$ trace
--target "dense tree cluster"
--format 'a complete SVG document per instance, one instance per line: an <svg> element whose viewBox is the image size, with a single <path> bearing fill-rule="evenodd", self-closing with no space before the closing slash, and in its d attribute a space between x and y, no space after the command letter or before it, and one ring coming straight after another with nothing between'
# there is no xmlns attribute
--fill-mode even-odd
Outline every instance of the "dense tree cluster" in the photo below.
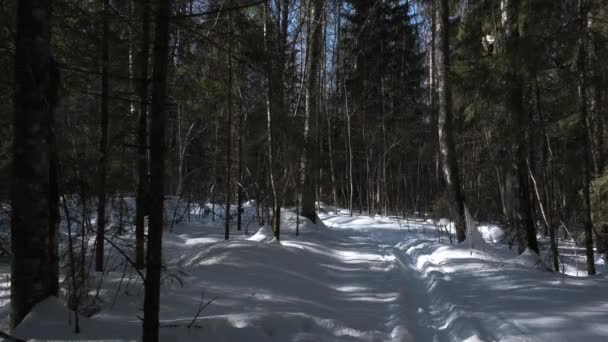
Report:
<svg viewBox="0 0 608 342"><path fill-rule="evenodd" d="M538 251L537 232L550 236L554 267L559 267L555 238L566 228L587 246L588 272L594 274L594 245L599 253L608 252L608 169L606 165L606 112L608 108L608 3L602 0L374 0L114 0L88 1L0 0L0 74L8 76L0 79L0 201L12 204L12 325L16 325L38 300L58 292L57 230L61 197L76 196L83 206L96 206L97 224L82 228L96 235L95 255L82 246L78 251L83 260L94 257L97 272L104 269L107 205L126 196L136 197L137 209L133 225L138 241L128 253L137 268L146 270L145 340L158 340L158 302L163 226L172 227L170 214L162 210L165 195L184 203L211 203L215 206L242 205L245 200L256 200L258 224L270 223L279 240L281 207L295 207L314 222L319 202L369 215L445 215L456 221L457 241L465 240L467 216L480 221L499 221L509 227L511 244ZM214 217L225 222L227 240L231 230L247 228L238 209L235 216ZM145 235L146 215L150 225Z"/></svg>

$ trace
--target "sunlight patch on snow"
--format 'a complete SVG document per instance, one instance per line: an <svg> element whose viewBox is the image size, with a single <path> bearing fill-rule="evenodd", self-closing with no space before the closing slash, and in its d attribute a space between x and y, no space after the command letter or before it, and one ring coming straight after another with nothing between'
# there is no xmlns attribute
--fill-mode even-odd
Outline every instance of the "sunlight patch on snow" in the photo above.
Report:
<svg viewBox="0 0 608 342"><path fill-rule="evenodd" d="M340 251L336 251L336 254L343 258L344 258L345 261L359 261L363 260L370 261L375 261L382 260L382 257L380 255L361 252L355 251L349 251L344 250Z"/></svg>
<svg viewBox="0 0 608 342"><path fill-rule="evenodd" d="M398 299L400 294L396 293L387 293L385 294L379 294L363 296L356 296L350 297L351 302L352 301L369 302L379 302L383 303L392 302Z"/></svg>
<svg viewBox="0 0 608 342"><path fill-rule="evenodd" d="M356 286L349 285L345 285L343 286L339 286L333 287L336 291L343 292L355 292L368 291L369 289L368 287Z"/></svg>
<svg viewBox="0 0 608 342"><path fill-rule="evenodd" d="M215 242L218 242L218 240L214 238L204 237L202 238L186 238L184 244L187 245L197 245Z"/></svg>

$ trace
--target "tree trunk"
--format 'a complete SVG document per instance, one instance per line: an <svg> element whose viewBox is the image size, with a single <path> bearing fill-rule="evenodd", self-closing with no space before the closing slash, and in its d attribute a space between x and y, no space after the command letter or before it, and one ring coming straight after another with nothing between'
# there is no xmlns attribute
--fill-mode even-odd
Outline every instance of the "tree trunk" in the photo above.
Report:
<svg viewBox="0 0 608 342"><path fill-rule="evenodd" d="M59 291L59 256L58 245L59 229L61 220L60 211L59 166L59 159L57 141L55 130L55 110L58 99L58 91L60 87L60 77L59 70L54 60L51 57L50 68L50 85L47 96L51 104L49 112L49 120L47 128L48 136L47 140L49 151L49 211L50 215L49 230L49 245L50 277L49 281L52 293L57 295Z"/></svg>
<svg viewBox="0 0 608 342"><path fill-rule="evenodd" d="M12 218L11 223L11 247L12 251L11 278L10 327L14 328L19 324L35 304L50 296L57 295L57 286L58 271L56 264L57 249L54 225L56 217L52 192L52 147L47 140L53 129L52 124L53 109L55 105L59 76L50 53L51 28L50 23L50 7L48 1L34 0L18 1L17 16L17 31L15 45L15 110L13 120L13 171L11 181Z"/></svg>
<svg viewBox="0 0 608 342"><path fill-rule="evenodd" d="M433 144L432 142L433 150L432 150L435 166L435 186L440 185L440 165L441 159L440 154L440 150L437 145L439 141L438 132L437 102L436 79L437 68L436 67L437 63L436 52L437 44L436 40L437 28L437 15L436 17L437 6L436 1L432 1L431 6L431 16L430 21L431 29L429 61L429 103L431 114L431 122L433 138Z"/></svg>
<svg viewBox="0 0 608 342"><path fill-rule="evenodd" d="M151 132L150 146L151 152L151 160L150 199L151 209L149 226L147 258L146 262L147 267L145 286L143 333L143 342L159 341L159 312L162 246L163 222L164 176L165 131L166 115L167 75L169 52L169 17L171 13L170 0L159 0L156 11L156 23L153 65L153 85L150 128Z"/></svg>
<svg viewBox="0 0 608 342"><path fill-rule="evenodd" d="M109 87L108 78L109 56L109 17L110 7L109 0L103 0L103 26L102 39L101 76L101 120L100 131L101 133L99 151L98 174L98 196L97 219L96 250L96 264L95 269L98 273L103 271L104 253L104 240L106 220L106 178L108 154L108 135L109 113Z"/></svg>
<svg viewBox="0 0 608 342"><path fill-rule="evenodd" d="M524 100L524 74L521 70L519 51L520 47L520 38L523 34L523 26L518 23L519 16L517 3L512 0L502 0L501 5L503 9L504 52L507 57L507 65L505 108L512 118L511 157L511 164L505 175L511 180L510 198L512 202L511 220L514 230L523 246L538 253L538 245L536 237L536 230L532 216L532 209L530 199L530 187L526 160L528 156L527 149L529 142L529 119L525 109Z"/></svg>
<svg viewBox="0 0 608 342"><path fill-rule="evenodd" d="M532 169L529 164L528 170L530 174L530 178L539 204L539 206L545 227L545 230L550 231L550 243L552 255L552 259L554 270L559 273L559 256L556 242L555 237L555 231L551 227L545 211L543 203L541 199L539 188L535 177L534 176Z"/></svg>
<svg viewBox="0 0 608 342"><path fill-rule="evenodd" d="M230 229L230 220L231 218L230 213L231 191L232 182L231 179L231 148L232 136L231 132L232 128L232 57L232 18L229 14L229 32L228 63L228 79L227 102L226 134L226 159L225 202L225 240L229 240Z"/></svg>
<svg viewBox="0 0 608 342"><path fill-rule="evenodd" d="M243 190L243 147L244 125L244 108L241 107L241 113L239 114L238 135L237 149L238 159L238 173L237 177L238 181L237 192L237 230L240 231L242 230L242 218Z"/></svg>
<svg viewBox="0 0 608 342"><path fill-rule="evenodd" d="M145 251L144 244L145 220L147 197L148 170L147 149L148 145L147 136L148 96L148 73L150 36L149 38L150 24L149 20L150 12L150 7L149 0L141 0L141 6L142 34L141 41L141 45L139 53L139 101L138 144L138 177L136 207L136 256L135 260L137 269L144 269Z"/></svg>
<svg viewBox="0 0 608 342"><path fill-rule="evenodd" d="M312 4L309 7L309 39L307 51L307 63L308 63L306 79L306 112L304 132L305 138L305 153L304 184L302 190L302 216L309 218L314 223L316 223L315 198L315 178L318 173L318 152L317 139L316 135L318 122L319 75L319 65L321 50L323 26L322 22L323 0L311 0Z"/></svg>
<svg viewBox="0 0 608 342"><path fill-rule="evenodd" d="M327 115L327 119L328 141L328 154L330 165L331 187L332 191L332 195L333 205L335 210L335 214L339 213L338 212L337 194L336 183L336 179L334 169L333 153L332 144L332 135L333 131L330 116L331 115Z"/></svg>
<svg viewBox="0 0 608 342"><path fill-rule="evenodd" d="M267 85L265 94L267 121L267 132L268 166L270 186L272 195L273 221L269 223L272 225L275 237L280 240L280 220L276 221L277 211L279 203L278 193L275 176L273 147L276 129L274 126L278 123L272 118L276 116L276 101L275 97L276 87L282 87L275 78L274 66L276 53L272 48L270 37L271 23L268 3L264 5L264 41L265 51L267 55L266 71L267 75Z"/></svg>
<svg viewBox="0 0 608 342"><path fill-rule="evenodd" d="M582 189L583 200L582 204L583 212L583 220L585 236L585 242L587 262L587 270L589 275L596 274L594 257L593 242L593 224L591 216L590 186L591 184L591 160L590 137L588 133L590 129L587 107L587 97L586 44L586 23L587 19L586 8L583 0L578 0L578 22L579 26L578 49L577 60L578 82L579 112L582 129L581 133L583 145L583 163L582 167L583 179Z"/></svg>
<svg viewBox="0 0 608 342"><path fill-rule="evenodd" d="M440 153L442 170L455 215L456 231L457 242L463 242L466 236L465 219L465 199L461 188L453 137L451 93L449 78L450 62L449 51L449 11L448 0L438 0L436 7L436 46L435 50L437 69L438 117L437 123Z"/></svg>
<svg viewBox="0 0 608 342"><path fill-rule="evenodd" d="M348 156L347 155L348 165L348 171L349 187L348 202L349 214L352 218L353 214L353 200L354 192L353 169L353 153L352 149L351 128L351 115L349 112L348 99L348 95L346 91L344 92L345 102L345 107L346 129L346 133Z"/></svg>

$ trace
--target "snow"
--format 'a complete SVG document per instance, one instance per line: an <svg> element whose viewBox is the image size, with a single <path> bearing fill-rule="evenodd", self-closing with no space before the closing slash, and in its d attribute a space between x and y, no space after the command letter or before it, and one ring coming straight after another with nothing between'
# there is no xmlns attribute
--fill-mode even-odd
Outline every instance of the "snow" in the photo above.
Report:
<svg viewBox="0 0 608 342"><path fill-rule="evenodd" d="M247 240L254 241L264 241L269 239L270 238L274 237L274 233L272 227L267 224L261 227L260 227L258 231L251 237Z"/></svg>
<svg viewBox="0 0 608 342"><path fill-rule="evenodd" d="M532 250L526 249L522 254L512 259L511 258L511 262L524 266L532 267L536 267L542 269L549 270L550 268L546 265L538 254Z"/></svg>
<svg viewBox="0 0 608 342"><path fill-rule="evenodd" d="M333 207L319 214L321 221L317 224L296 215L293 209L282 209L280 244L269 225L242 231L231 228L231 241L223 241L223 207L206 204L188 206L174 198L167 201L167 212L181 212L181 219L164 236L163 262L164 266L161 296L161 340L166 341L472 341L608 341L608 297L605 293L608 281L604 275L582 278L548 271L542 257L529 250L518 256L503 243L504 231L497 225L482 225L467 232L467 240L460 245L450 244L443 227L453 225L449 220L417 219L336 215ZM139 340L141 333L143 286L136 273L124 266L124 258L109 246L108 270L100 286L100 310L88 318L80 317L81 334L73 335L74 317L62 299L50 298L37 305L13 333L20 338L66 340ZM255 202L249 202L244 208L243 221L255 226ZM0 315L6 319L8 300L0 302ZM0 297L8 296L8 284L0 281ZM201 302L209 304L194 320ZM98 274L91 280L96 288L100 278ZM128 228L123 240L131 239Z"/></svg>
<svg viewBox="0 0 608 342"><path fill-rule="evenodd" d="M529 251L519 257L508 259L483 252L472 253L464 246L448 246L417 239L412 239L399 245L399 249L403 250L420 275L420 280L428 290L427 294L430 299L430 308L440 334L445 334L440 340L464 340L469 339L485 341L503 340L508 341L604 341L608 336L608 327L601 317L608 313L608 300L601 290L608 284L604 277L591 278L583 280L548 272L536 264L539 258Z"/></svg>
<svg viewBox="0 0 608 342"><path fill-rule="evenodd" d="M477 227L477 228L480 233L485 241L491 243L502 243L505 238L505 231L501 227L494 225L481 225Z"/></svg>

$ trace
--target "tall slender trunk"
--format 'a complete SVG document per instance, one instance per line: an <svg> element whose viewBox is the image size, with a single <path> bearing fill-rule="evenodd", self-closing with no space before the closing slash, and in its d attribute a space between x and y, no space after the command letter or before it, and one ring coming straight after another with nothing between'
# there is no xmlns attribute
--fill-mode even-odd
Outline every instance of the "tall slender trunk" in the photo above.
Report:
<svg viewBox="0 0 608 342"><path fill-rule="evenodd" d="M590 186L591 180L591 155L589 130L590 125L587 108L587 81L586 60L587 56L586 49L586 33L587 9L583 0L578 0L578 22L579 26L578 49L577 61L578 81L579 113L582 127L583 163L582 167L583 181L582 186L583 194L583 220L585 236L585 242L587 261L587 270L589 275L596 274L594 257L593 242L593 224L591 216Z"/></svg>
<svg viewBox="0 0 608 342"><path fill-rule="evenodd" d="M507 55L508 69L506 80L506 88L505 107L512 119L512 125L511 129L513 133L511 147L511 164L508 168L506 176L510 183L507 192L512 203L511 212L511 223L521 245L538 253L538 244L536 236L536 229L532 216L532 204L530 200L530 189L527 163L529 138L529 118L525 110L524 97L524 73L521 69L519 52L521 44L520 40L524 33L523 26L518 22L520 17L518 12L519 8L517 1L511 0L501 0L501 7L503 12L502 21L504 38L503 52Z"/></svg>
<svg viewBox="0 0 608 342"><path fill-rule="evenodd" d="M210 196L212 204L211 217L212 215L212 221L215 221L216 193L216 188L218 185L218 175L219 161L218 163L219 155L219 130L221 122L220 115L217 115L214 127L214 143L213 164L212 169L213 177L213 181L210 192L211 192Z"/></svg>
<svg viewBox="0 0 608 342"><path fill-rule="evenodd" d="M605 115L603 106L605 105L604 100L605 87L602 83L604 77L601 71L596 68L592 68L590 80L588 85L592 91L589 101L589 120L588 131L590 143L591 158L593 167L593 177L599 177L603 171L604 167L604 127ZM589 62L592 65L597 65L602 63L602 50L605 44L596 38L594 39L590 37L587 43L588 48ZM597 20L587 20L586 27L590 32L600 29L601 22L597 24ZM590 12L587 16L596 17L596 12ZM602 244L606 244L605 240Z"/></svg>
<svg viewBox="0 0 608 342"><path fill-rule="evenodd" d="M226 198L225 205L225 240L229 239L230 218L231 219L230 213L231 191L232 182L231 175L231 148L232 136L231 132L232 128L232 57L232 16L229 14L229 36L228 59L228 79L227 102L226 135L226 176L225 185L226 183L225 194Z"/></svg>
<svg viewBox="0 0 608 342"><path fill-rule="evenodd" d="M436 186L441 183L439 181L440 175L440 150L437 145L439 140L438 134L437 111L436 71L436 39L437 29L436 25L437 19L436 13L437 9L436 1L432 1L431 6L431 39L429 49L429 100L431 115L431 121L433 136L433 156L435 159L435 182Z"/></svg>
<svg viewBox="0 0 608 342"><path fill-rule="evenodd" d="M353 169L353 155L351 133L351 115L349 112L348 99L348 95L346 91L344 92L345 102L346 134L347 141L348 159L348 168L349 190L348 198L349 214L352 218L353 215L353 200L354 192ZM361 194L358 195L361 196Z"/></svg>
<svg viewBox="0 0 608 342"><path fill-rule="evenodd" d="M128 100L129 108L129 117L132 118L136 115L135 92L136 92L135 87L136 76L135 73L135 53L134 40L129 37L128 40L128 63L129 85L129 96ZM135 0L128 0L128 12L130 17L135 17ZM127 35L132 36L134 35L134 31L132 27L127 28Z"/></svg>
<svg viewBox="0 0 608 342"><path fill-rule="evenodd" d="M332 195L333 205L335 209L335 213L337 214L338 210L337 194L336 183L336 179L334 169L333 153L332 142L332 133L333 133L330 115L327 115L327 119L328 141L328 154L330 165L331 187L332 191Z"/></svg>
<svg viewBox="0 0 608 342"><path fill-rule="evenodd" d="M50 102L49 119L47 126L49 157L49 211L50 215L49 228L49 271L50 280L49 278L50 289L53 294L57 295L59 291L59 266L60 261L58 247L59 228L61 220L60 211L59 164L59 157L57 139L55 128L55 110L58 99L58 90L60 87L60 77L59 70L54 60L51 58L50 67L50 81L51 89L48 90L48 98Z"/></svg>
<svg viewBox="0 0 608 342"><path fill-rule="evenodd" d="M101 122L100 126L101 138L100 136L98 171L98 196L97 219L96 250L96 263L95 270L99 272L103 271L104 253L104 240L106 220L106 178L108 154L108 136L109 114L109 79L108 75L109 61L109 19L110 7L109 0L103 0L103 20L101 68Z"/></svg>
<svg viewBox="0 0 608 342"><path fill-rule="evenodd" d="M171 13L170 0L158 0L156 11L156 24L153 63L153 86L150 124L151 134L150 145L151 155L150 164L151 168L150 191L150 198L151 210L148 234L147 265L145 284L143 333L143 342L159 341L159 312L163 223L164 177L165 130L166 116L167 78L169 51L169 17Z"/></svg>
<svg viewBox="0 0 608 342"><path fill-rule="evenodd" d="M50 209L54 201L51 197L52 177L52 147L47 140L53 129L52 114L56 101L59 77L50 53L51 28L50 23L50 6L48 1L36 0L24 0L18 2L15 48L15 89L13 127L13 170L11 178L12 217L11 222L11 275L10 328L16 327L28 313L34 305L48 297L57 294L57 284L58 270L55 265L56 243L54 224L54 209Z"/></svg>
<svg viewBox="0 0 608 342"><path fill-rule="evenodd" d="M545 227L546 230L550 231L550 243L552 255L552 259L554 270L559 273L559 258L557 246L555 238L555 231L550 228L550 224L545 211L543 203L541 199L539 188L531 167L530 168L530 164L528 169L532 183L539 205L539 206Z"/></svg>
<svg viewBox="0 0 608 342"><path fill-rule="evenodd" d="M381 106L382 110L381 111L382 147L382 159L381 161L382 173L378 172L378 188L382 187L382 191L378 191L378 212L381 212L384 216L388 216L386 204L387 194L386 182L387 172L387 164L386 160L387 152L388 148L386 138L386 127L385 118L386 112L385 93L385 89L383 80L381 80L381 97L382 95Z"/></svg>
<svg viewBox="0 0 608 342"><path fill-rule="evenodd" d="M147 156L148 144L147 120L148 112L148 76L150 36L150 23L149 19L150 13L150 0L141 0L141 8L142 32L138 63L139 69L139 111L138 134L138 148L137 152L138 158L138 176L135 224L136 222L136 254L135 261L137 269L143 269L144 265L145 253L144 241L146 205L147 201L148 173L148 160Z"/></svg>
<svg viewBox="0 0 608 342"><path fill-rule="evenodd" d="M373 189L371 177L370 165L370 161L369 150L367 141L366 136L367 136L366 131L365 119L364 117L362 128L362 136L363 146L365 157L365 162L366 170L365 168L366 174L365 172L366 178L366 201L368 216L372 217L373 195ZM359 192L362 193L362 191Z"/></svg>
<svg viewBox="0 0 608 342"><path fill-rule="evenodd" d="M242 212L243 194L244 196L243 189L243 146L244 124L244 109L241 105L241 111L239 115L238 134L237 150L238 158L238 173L237 178L238 182L237 191L237 230L240 231L242 230Z"/></svg>
<svg viewBox="0 0 608 342"><path fill-rule="evenodd" d="M311 0L313 4L309 5L308 22L309 32L307 54L307 61L308 65L307 69L306 92L306 114L304 131L305 145L305 156L304 183L302 191L302 216L309 218L314 223L316 223L315 196L315 190L316 188L315 179L318 174L318 135L318 124L319 110L318 106L319 96L319 65L321 52L323 25L322 20L323 4L323 0Z"/></svg>
<svg viewBox="0 0 608 342"><path fill-rule="evenodd" d="M266 74L267 72L267 85L265 94L267 121L267 140L268 156L269 178L272 195L273 219L271 223L275 237L280 240L280 217L277 221L277 211L279 204L278 193L275 176L273 147L276 128L273 127L277 124L273 119L275 112L276 106L274 106L276 99L273 99L277 87L283 86L276 83L274 68L275 55L271 45L270 37L271 23L269 10L269 6L265 2L264 7L264 44L267 55Z"/></svg>
<svg viewBox="0 0 608 342"><path fill-rule="evenodd" d="M436 7L436 45L435 52L436 56L437 72L438 114L438 118L437 122L440 153L443 173L446 184L454 209L456 228L456 235L458 243L464 241L466 236L465 221L465 199L461 187L456 155L455 154L452 120L451 105L451 92L449 78L450 63L449 48L449 11L448 0L438 0Z"/></svg>
<svg viewBox="0 0 608 342"><path fill-rule="evenodd" d="M328 127L328 142L329 152L330 168L332 187L332 196L336 216L338 213L338 198L334 160L333 153L332 137L334 130L330 115L327 115ZM334 40L333 49L334 53L333 55L334 59L332 63L335 67L333 71L333 75L335 80L334 90L336 95L339 97L340 89L340 79L339 75L340 71L340 64L339 41L340 19L336 20L335 31L337 35ZM333 107L334 112L339 116L340 109L340 105L338 101L335 101ZM336 8L337 13L336 14L337 18L340 18L341 1L338 1Z"/></svg>

